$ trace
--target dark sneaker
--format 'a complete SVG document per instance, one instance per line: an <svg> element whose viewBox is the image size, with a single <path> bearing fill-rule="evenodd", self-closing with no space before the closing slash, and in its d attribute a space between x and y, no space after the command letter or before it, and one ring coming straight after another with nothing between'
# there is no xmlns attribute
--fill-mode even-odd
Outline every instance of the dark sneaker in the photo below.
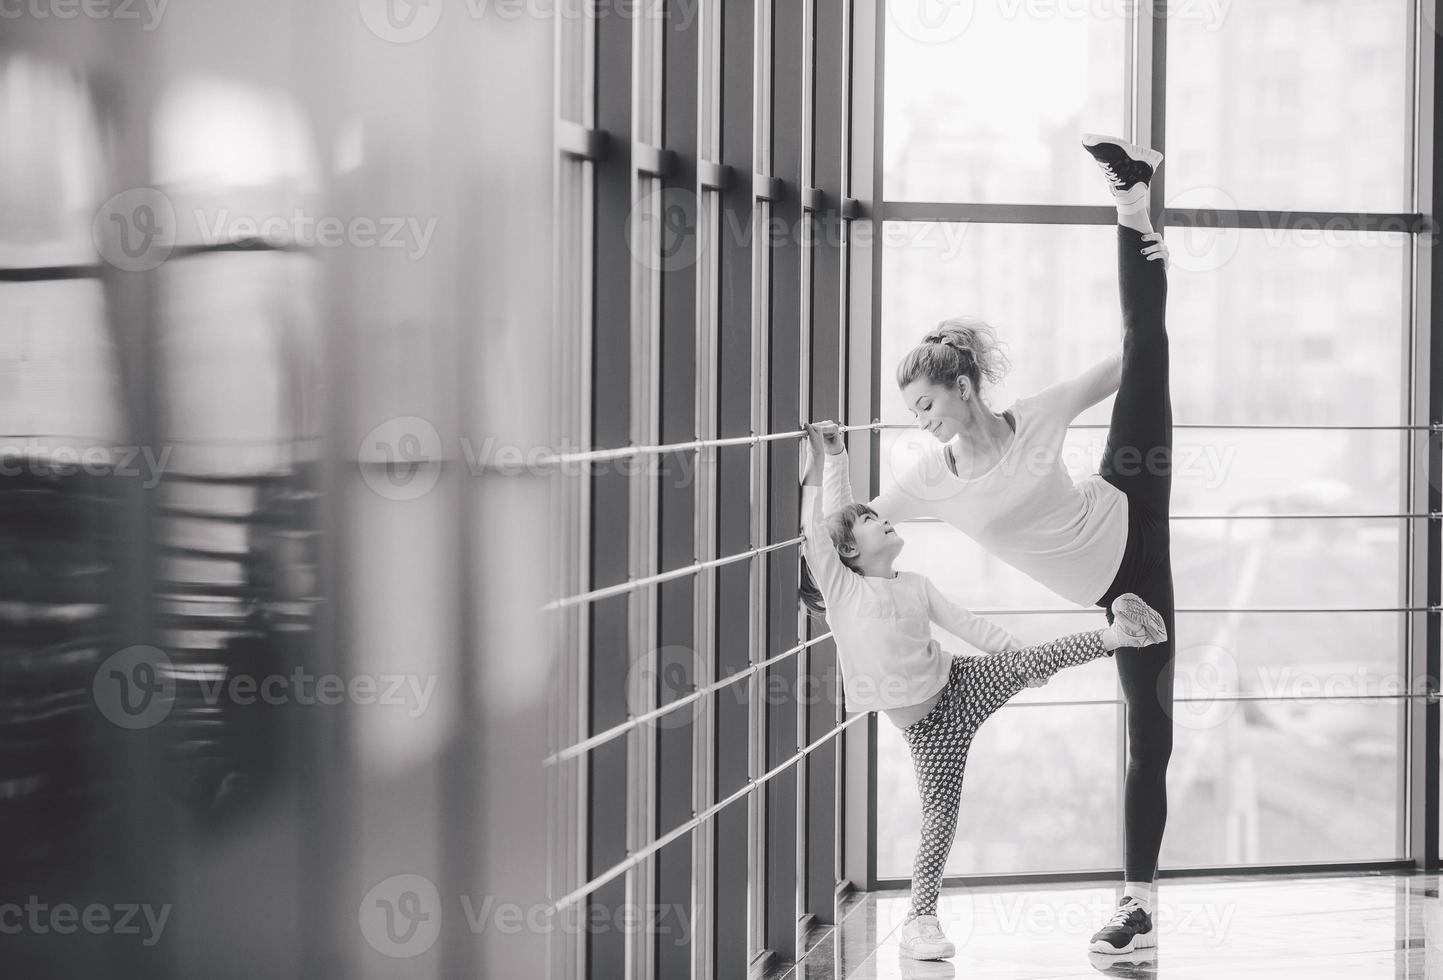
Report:
<svg viewBox="0 0 1443 980"><path fill-rule="evenodd" d="M1149 184L1164 156L1161 152L1129 143L1119 138L1088 133L1083 135L1081 142L1107 176L1115 195L1127 191L1137 184Z"/></svg>
<svg viewBox="0 0 1443 980"><path fill-rule="evenodd" d="M1111 920L1091 937L1089 952L1112 954L1129 953L1137 949L1156 946L1156 932L1151 916L1130 896L1124 896Z"/></svg>

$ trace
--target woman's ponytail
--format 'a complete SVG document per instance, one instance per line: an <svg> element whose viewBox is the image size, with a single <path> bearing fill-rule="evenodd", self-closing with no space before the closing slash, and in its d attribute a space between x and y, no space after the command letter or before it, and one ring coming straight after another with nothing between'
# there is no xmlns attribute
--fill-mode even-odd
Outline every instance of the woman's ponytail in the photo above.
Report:
<svg viewBox="0 0 1443 980"><path fill-rule="evenodd" d="M944 321L923 337L922 342L904 357L898 368L897 379L899 388L904 388L920 377L932 384L951 387L958 377L965 376L972 380L974 387L980 389L984 381L996 385L1005 377L1010 365L993 327L980 318L969 316L958 316Z"/></svg>

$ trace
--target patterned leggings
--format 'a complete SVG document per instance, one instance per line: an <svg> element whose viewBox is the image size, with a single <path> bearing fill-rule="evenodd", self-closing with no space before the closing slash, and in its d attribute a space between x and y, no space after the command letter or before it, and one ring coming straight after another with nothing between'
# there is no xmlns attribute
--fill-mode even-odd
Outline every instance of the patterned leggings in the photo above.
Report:
<svg viewBox="0 0 1443 980"><path fill-rule="evenodd" d="M1064 667L1079 665L1112 653L1102 645L1102 629L1070 635L1038 646L987 656L954 656L943 695L925 717L901 731L910 749L922 798L923 818L921 837L914 864L911 905L906 920L919 915L935 915L940 882L955 834L963 775L971 741L982 722L1025 687L1026 680L1049 677Z"/></svg>

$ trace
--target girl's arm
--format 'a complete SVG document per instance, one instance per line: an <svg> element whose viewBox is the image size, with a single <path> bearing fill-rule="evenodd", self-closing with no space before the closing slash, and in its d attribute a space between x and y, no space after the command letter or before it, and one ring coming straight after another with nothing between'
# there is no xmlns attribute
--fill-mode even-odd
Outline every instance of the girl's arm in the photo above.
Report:
<svg viewBox="0 0 1443 980"><path fill-rule="evenodd" d="M823 462L814 438L802 491L803 553L807 560L818 588L830 610L835 599L854 586L854 573L843 563L824 524L823 496L827 491L836 492L831 464L826 466L826 485L823 485Z"/></svg>
<svg viewBox="0 0 1443 980"><path fill-rule="evenodd" d="M978 616L949 599L937 589L930 579L923 576L929 608L929 615L933 622L988 654L995 654L1022 648L1022 644L1009 632L986 619Z"/></svg>
<svg viewBox="0 0 1443 980"><path fill-rule="evenodd" d="M830 512L855 502L850 482L849 458L836 423L827 420L808 428L817 432L825 448L826 484L824 488L826 510ZM930 515L925 502L917 499L906 492L898 482L872 500L869 505L885 520L895 524L908 520Z"/></svg>
<svg viewBox="0 0 1443 980"><path fill-rule="evenodd" d="M1122 354L1120 350L1075 377L1048 387L1034 397L1049 404L1054 412L1069 423L1086 409L1115 394L1120 385L1122 366Z"/></svg>

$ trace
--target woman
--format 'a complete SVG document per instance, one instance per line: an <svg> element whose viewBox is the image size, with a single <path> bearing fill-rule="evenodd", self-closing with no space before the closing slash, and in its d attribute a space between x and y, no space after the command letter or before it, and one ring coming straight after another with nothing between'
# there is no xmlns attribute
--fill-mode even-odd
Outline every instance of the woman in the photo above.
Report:
<svg viewBox="0 0 1443 980"><path fill-rule="evenodd" d="M1121 594L1134 593L1163 616L1168 638L1159 648L1119 650L1115 657L1128 709L1128 761L1125 789L1125 888L1115 915L1090 941L1093 952L1121 953L1157 944L1152 921L1153 884L1166 816L1166 769L1172 746L1171 714L1175 643L1175 615L1169 539L1172 433L1165 312L1167 248L1148 220L1149 183L1162 154L1115 138L1086 135L1082 141L1109 179L1118 213L1118 261L1124 336L1122 351L1079 375L993 413L979 395L982 382L998 382L1007 367L991 327L970 317L946 321L903 359L896 378L908 408L937 441L899 475L896 484L870 504L883 519L893 523L928 515L955 525L999 557L1071 601L1106 608ZM1074 486L1059 457L1067 428L1079 413L1116 392L1100 473Z"/></svg>

